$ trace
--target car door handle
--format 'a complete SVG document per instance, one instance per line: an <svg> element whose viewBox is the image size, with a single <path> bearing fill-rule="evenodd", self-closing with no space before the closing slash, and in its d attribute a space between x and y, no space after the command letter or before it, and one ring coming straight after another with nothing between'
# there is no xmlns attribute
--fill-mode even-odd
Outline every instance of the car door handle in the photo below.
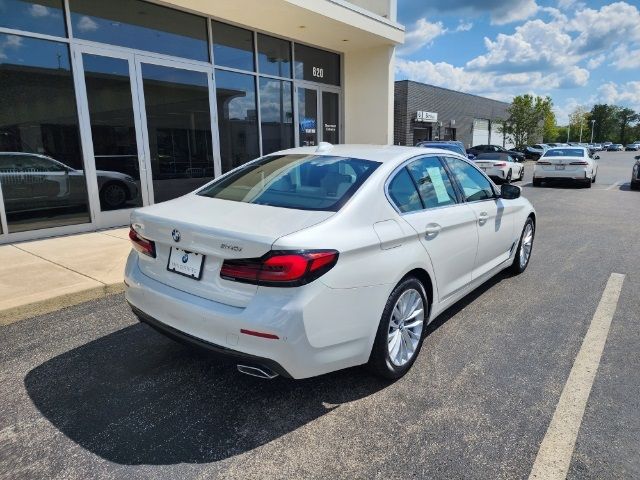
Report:
<svg viewBox="0 0 640 480"><path fill-rule="evenodd" d="M481 212L478 219L479 223L483 223L487 221L489 217L488 213L486 212Z"/></svg>
<svg viewBox="0 0 640 480"><path fill-rule="evenodd" d="M434 236L438 234L442 229L442 228L439 224L433 223L429 223L425 228L425 232L426 236Z"/></svg>

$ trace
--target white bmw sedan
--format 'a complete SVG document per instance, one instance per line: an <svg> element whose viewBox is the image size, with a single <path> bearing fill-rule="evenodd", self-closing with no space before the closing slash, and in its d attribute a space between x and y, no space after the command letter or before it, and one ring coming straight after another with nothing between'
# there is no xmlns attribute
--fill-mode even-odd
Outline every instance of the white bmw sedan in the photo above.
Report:
<svg viewBox="0 0 640 480"><path fill-rule="evenodd" d="M188 195L133 211L130 237L134 245L125 269L126 297L138 318L168 336L232 357L241 372L269 379L279 375L300 379L363 364L387 378L399 378L412 366L420 350L427 324L460 298L505 268L519 274L527 268L534 240L536 217L531 204L520 196L520 188L506 183L500 191L480 169L461 155L440 150L410 147L338 145L322 144L318 147L296 148L268 155L243 165Z"/></svg>
<svg viewBox="0 0 640 480"><path fill-rule="evenodd" d="M533 186L540 186L543 181L553 181L566 180L575 181L589 188L596 181L599 155L593 155L587 147L572 146L566 147L552 148L546 151L536 164L534 168L533 181Z"/></svg>

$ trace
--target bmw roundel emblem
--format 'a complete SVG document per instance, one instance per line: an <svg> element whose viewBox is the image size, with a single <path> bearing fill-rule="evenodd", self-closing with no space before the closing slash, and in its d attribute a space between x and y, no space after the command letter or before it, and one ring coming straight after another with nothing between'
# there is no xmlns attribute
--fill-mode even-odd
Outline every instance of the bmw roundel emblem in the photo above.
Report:
<svg viewBox="0 0 640 480"><path fill-rule="evenodd" d="M181 262L186 264L188 261L189 257L188 253L186 253L182 256L181 260L183 261Z"/></svg>
<svg viewBox="0 0 640 480"><path fill-rule="evenodd" d="M173 229L171 234L173 239L175 242L179 242L181 237L179 230L175 229Z"/></svg>

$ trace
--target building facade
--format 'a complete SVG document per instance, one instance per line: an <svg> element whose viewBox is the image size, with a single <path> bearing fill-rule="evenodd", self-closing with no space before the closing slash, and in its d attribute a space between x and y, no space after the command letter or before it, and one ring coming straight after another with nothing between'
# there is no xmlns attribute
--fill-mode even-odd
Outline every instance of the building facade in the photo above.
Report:
<svg viewBox="0 0 640 480"><path fill-rule="evenodd" d="M491 144L512 148L513 146L502 134L500 125L508 116L507 110L510 104L478 96L408 80L395 82L394 112L394 144L412 146L423 140L459 140L468 148L476 145Z"/></svg>
<svg viewBox="0 0 640 480"><path fill-rule="evenodd" d="M126 225L133 208L175 198L260 155L299 145L316 145L319 141L387 144L393 140L393 63L395 46L404 40L404 28L396 22L396 0L178 0L160 1L126 0L3 0L0 4L0 243Z"/></svg>

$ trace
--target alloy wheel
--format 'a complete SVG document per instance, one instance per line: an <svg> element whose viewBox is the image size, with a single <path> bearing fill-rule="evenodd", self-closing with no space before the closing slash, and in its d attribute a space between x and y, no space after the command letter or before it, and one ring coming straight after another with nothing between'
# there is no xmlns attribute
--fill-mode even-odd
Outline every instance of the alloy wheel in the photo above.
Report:
<svg viewBox="0 0 640 480"><path fill-rule="evenodd" d="M411 288L403 292L396 302L391 314L388 333L388 351L391 362L396 366L403 366L413 358L421 338L424 322L425 314L424 303L421 294L415 289Z"/></svg>
<svg viewBox="0 0 640 480"><path fill-rule="evenodd" d="M534 236L534 232L532 224L528 222L525 227L523 234L520 250L520 267L523 268L526 266L529 260L532 248L533 240Z"/></svg>

